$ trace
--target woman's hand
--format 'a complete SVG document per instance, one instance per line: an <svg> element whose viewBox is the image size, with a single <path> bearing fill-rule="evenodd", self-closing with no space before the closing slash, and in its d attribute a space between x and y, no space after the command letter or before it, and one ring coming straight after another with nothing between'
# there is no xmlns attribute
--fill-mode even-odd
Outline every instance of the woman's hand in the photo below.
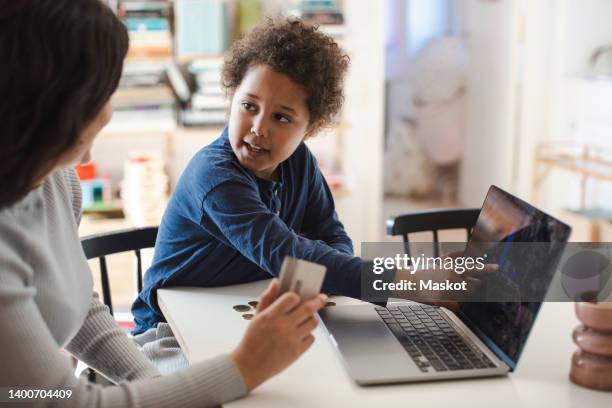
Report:
<svg viewBox="0 0 612 408"><path fill-rule="evenodd" d="M292 363L308 349L314 343L314 337L310 334L317 326L318 322L313 314L319 310L326 304L327 296L321 294L310 300L300 303L300 297L294 293L285 293L277 299L278 283L275 278L261 297L257 310L257 314L251 322L243 338L237 347L230 355L242 374L247 390L250 391L266 380L282 371Z"/></svg>

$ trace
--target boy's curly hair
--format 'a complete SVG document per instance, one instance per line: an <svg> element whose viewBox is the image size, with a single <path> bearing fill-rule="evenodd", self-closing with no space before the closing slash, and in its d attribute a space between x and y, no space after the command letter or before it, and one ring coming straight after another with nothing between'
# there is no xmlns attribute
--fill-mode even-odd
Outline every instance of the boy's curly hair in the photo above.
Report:
<svg viewBox="0 0 612 408"><path fill-rule="evenodd" d="M318 31L318 27L307 24L296 18L269 19L254 29L242 39L233 44L224 62L223 75L223 84L232 93L237 89L249 68L261 64L267 65L275 71L286 75L292 80L304 87L307 93L307 107L309 111L311 127L316 130L331 124L342 106L344 100L343 89L343 80L349 65L349 58L332 38Z"/></svg>

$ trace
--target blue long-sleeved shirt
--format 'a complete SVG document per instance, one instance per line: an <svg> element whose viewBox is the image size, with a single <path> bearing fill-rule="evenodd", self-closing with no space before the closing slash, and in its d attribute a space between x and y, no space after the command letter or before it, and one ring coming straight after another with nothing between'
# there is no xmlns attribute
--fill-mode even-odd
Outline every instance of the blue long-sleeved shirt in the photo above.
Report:
<svg viewBox="0 0 612 408"><path fill-rule="evenodd" d="M156 290L163 287L178 286L217 286L241 283L278 276L284 257L290 256L318 263L328 267L322 290L359 298L360 294L361 274L364 262L353 254L352 243L337 216L330 190L318 168L315 158L303 142L286 161L280 164L280 182L261 180L239 163L230 146L226 128L216 141L200 150L191 160L182 175L161 221L152 265L145 275L143 290L132 306L136 324L134 335L165 321L157 303Z"/></svg>

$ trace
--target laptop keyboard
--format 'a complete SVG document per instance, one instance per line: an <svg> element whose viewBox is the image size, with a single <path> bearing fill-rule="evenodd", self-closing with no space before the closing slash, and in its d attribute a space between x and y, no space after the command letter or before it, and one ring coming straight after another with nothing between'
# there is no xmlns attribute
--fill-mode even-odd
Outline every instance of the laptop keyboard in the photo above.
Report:
<svg viewBox="0 0 612 408"><path fill-rule="evenodd" d="M466 342L446 320L436 307L428 305L417 304L409 305L382 307L374 308L417 365L424 372L428 372L431 366L437 371L447 371L471 369L480 369L496 367L494 363L474 346Z"/></svg>

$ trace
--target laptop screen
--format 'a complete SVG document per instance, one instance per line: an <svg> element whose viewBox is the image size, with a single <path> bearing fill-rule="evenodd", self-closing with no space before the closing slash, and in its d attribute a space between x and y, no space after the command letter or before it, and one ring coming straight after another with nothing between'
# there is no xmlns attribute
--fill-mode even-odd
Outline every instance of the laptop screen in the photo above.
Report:
<svg viewBox="0 0 612 408"><path fill-rule="evenodd" d="M524 287L528 286L536 293L530 293L529 299L544 299L571 230L567 225L542 212L525 202L492 185L486 197L466 250L469 254L477 256L485 252L496 254L489 261L500 265L497 279ZM458 315L498 356L514 369L531 330L540 307L541 302L494 302L462 302ZM532 251L542 251L544 247L546 254L531 254L529 263L513 259L512 242L529 242L550 243L534 245ZM524 248L519 256L525 257ZM495 250L490 250L494 244Z"/></svg>

